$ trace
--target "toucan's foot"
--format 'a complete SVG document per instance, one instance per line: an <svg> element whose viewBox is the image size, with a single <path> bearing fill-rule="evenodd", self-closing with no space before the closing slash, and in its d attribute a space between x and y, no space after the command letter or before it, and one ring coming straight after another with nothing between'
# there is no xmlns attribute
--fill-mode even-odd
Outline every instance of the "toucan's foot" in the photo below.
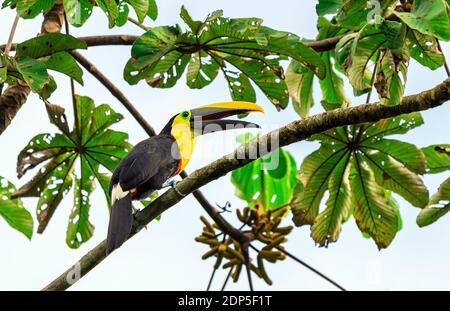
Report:
<svg viewBox="0 0 450 311"><path fill-rule="evenodd" d="M230 212L232 211L228 209L231 207L231 203L228 201L227 201L224 206L220 206L217 202L216 205L220 210L219 213Z"/></svg>
<svg viewBox="0 0 450 311"><path fill-rule="evenodd" d="M170 187L175 190L175 192L179 195L183 197L187 195L184 194L176 187L177 181L172 179L168 181L163 184L162 188L169 187Z"/></svg>

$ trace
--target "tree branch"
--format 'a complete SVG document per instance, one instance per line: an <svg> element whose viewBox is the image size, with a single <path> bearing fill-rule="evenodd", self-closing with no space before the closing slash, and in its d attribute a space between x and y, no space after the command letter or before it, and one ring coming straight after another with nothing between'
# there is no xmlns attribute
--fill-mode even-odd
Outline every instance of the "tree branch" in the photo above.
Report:
<svg viewBox="0 0 450 311"><path fill-rule="evenodd" d="M403 97L401 103L395 106L386 106L378 103L361 105L349 108L343 108L319 114L300 120L292 122L287 125L260 137L240 147L233 152L195 171L177 184L177 188L183 193L188 194L201 187L225 175L231 171L249 163L256 159L248 159L254 150L259 150L258 157L271 152L271 137L279 137L277 147L281 147L304 140L312 135L337 127L376 121L408 113L425 110L439 106L450 99L450 77L443 82L431 89L418 94ZM90 271L106 257L105 240L80 259L77 263L44 288L44 290L64 290L71 286L74 282L68 282L67 277L72 275L74 267L80 267L80 273L81 277ZM137 233L151 221L184 198L171 189L161 195L145 208L137 213L130 238ZM259 146L268 146L263 150Z"/></svg>
<svg viewBox="0 0 450 311"><path fill-rule="evenodd" d="M127 46L132 45L139 36L133 35L106 35L88 36L78 37L78 39L85 41L88 47L102 46L123 45ZM339 40L346 34L334 37L315 41L305 42L305 46L306 45L319 52L326 51L334 49ZM12 43L11 50L14 50L16 46L16 43ZM0 50L4 50L5 45L0 45Z"/></svg>

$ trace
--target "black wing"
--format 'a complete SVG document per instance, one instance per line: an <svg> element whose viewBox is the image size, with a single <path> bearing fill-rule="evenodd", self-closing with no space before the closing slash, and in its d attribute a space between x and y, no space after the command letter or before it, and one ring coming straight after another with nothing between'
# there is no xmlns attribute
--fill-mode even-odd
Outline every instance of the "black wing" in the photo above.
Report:
<svg viewBox="0 0 450 311"><path fill-rule="evenodd" d="M122 159L115 171L111 179L110 186L110 193L113 185L119 182L121 187L125 192L139 186L154 176L159 172L160 168L173 167L171 164L177 161L172 154L172 144L175 142L173 138L165 136L155 136L138 143L126 157ZM169 176L174 172L168 172Z"/></svg>

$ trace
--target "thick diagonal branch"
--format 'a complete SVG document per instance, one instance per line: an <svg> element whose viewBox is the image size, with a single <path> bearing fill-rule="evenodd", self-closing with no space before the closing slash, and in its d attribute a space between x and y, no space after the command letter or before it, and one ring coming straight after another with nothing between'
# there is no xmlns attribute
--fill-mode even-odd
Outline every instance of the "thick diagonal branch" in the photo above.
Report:
<svg viewBox="0 0 450 311"><path fill-rule="evenodd" d="M259 157L271 151L271 137L278 137L277 147L285 146L305 139L315 134L337 127L348 125L379 121L383 119L413 112L425 110L439 106L450 99L450 77L448 79L431 89L418 94L404 97L399 105L393 106L387 106L380 104L367 104L349 108L343 108L319 114L297 121L292 122L284 126L242 146L230 154L219 159L202 168L195 171L186 178L177 184L177 188L183 193L190 193L197 189L254 160L247 157L256 149ZM65 290L73 284L70 277L73 273L75 267L79 267L81 277L90 271L106 257L105 248L105 241L103 241L65 272L47 286L43 290ZM151 221L183 199L172 189L164 193L143 210L137 214L132 233L130 237L137 233ZM265 145L269 148L258 148Z"/></svg>

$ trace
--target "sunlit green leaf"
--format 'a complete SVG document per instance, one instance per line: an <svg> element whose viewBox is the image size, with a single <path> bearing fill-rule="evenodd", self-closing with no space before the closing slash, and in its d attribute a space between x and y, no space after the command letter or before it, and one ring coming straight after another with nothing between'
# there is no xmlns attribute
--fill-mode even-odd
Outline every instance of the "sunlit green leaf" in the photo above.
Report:
<svg viewBox="0 0 450 311"><path fill-rule="evenodd" d="M55 134L40 134L34 137L19 155L17 169L19 177L23 176L29 170L39 166L39 170L33 178L14 193L13 197L39 197L37 210L39 225L38 232L43 232L56 209L67 193L74 185L75 202L70 216L66 240L69 247L77 248L91 237L94 229L88 218L90 205L89 197L94 188L94 183L97 179L106 197L109 207L110 201L108 188L109 178L102 170L113 171L119 162L127 153L131 147L127 142L128 134L111 130L110 126L124 118L105 104L96 107L90 97L76 96L76 123L70 131L63 107L46 103L50 121L62 132Z"/></svg>
<svg viewBox="0 0 450 311"><path fill-rule="evenodd" d="M423 148L422 150L425 155L426 159L426 163L427 170L426 168L427 173L439 173L450 169L450 144L442 144L440 145L433 145Z"/></svg>
<svg viewBox="0 0 450 311"><path fill-rule="evenodd" d="M286 75L285 81L289 91L295 111L303 118L309 115L309 109L314 105L313 98L313 81L314 77L313 72L309 69L303 66L294 59L289 65L287 70Z"/></svg>
<svg viewBox="0 0 450 311"><path fill-rule="evenodd" d="M1 176L0 178L0 216L13 228L24 234L27 238L31 239L33 231L33 220L31 214L24 208L21 199L11 199L11 194L15 189L14 185Z"/></svg>
<svg viewBox="0 0 450 311"><path fill-rule="evenodd" d="M266 210L275 208L288 203L291 198L293 190L296 184L296 162L290 153L280 148L261 158L256 160L249 164L233 171L231 176L231 180L236 188L236 195L251 205L255 202L263 206ZM249 140L252 136L245 135Z"/></svg>
<svg viewBox="0 0 450 311"><path fill-rule="evenodd" d="M450 209L450 178L447 178L441 185L438 190L430 199L429 205L421 211L417 217L417 224L421 227L427 226L433 223L439 219L446 214L447 214Z"/></svg>
<svg viewBox="0 0 450 311"><path fill-rule="evenodd" d="M63 0L64 8L67 18L70 24L76 27L81 27L85 23L92 13L94 4L93 1L87 0Z"/></svg>
<svg viewBox="0 0 450 311"><path fill-rule="evenodd" d="M433 70L437 69L443 65L445 61L444 56L438 48L436 39L434 37L420 33L419 31L413 30L409 30L407 36L407 45L409 48L412 59L413 58L421 64L428 67Z"/></svg>
<svg viewBox="0 0 450 311"><path fill-rule="evenodd" d="M415 29L424 34L434 36L442 40L446 41L450 40L450 30L449 5L443 0L414 0L412 7L411 12L394 12L399 18L411 28Z"/></svg>

